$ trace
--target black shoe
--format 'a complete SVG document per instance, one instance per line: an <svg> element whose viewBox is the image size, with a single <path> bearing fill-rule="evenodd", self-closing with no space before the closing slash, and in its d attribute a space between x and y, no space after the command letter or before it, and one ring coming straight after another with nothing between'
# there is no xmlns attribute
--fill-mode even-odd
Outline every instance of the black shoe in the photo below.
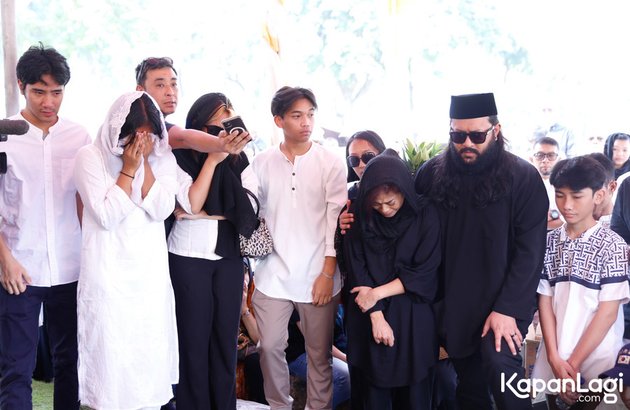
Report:
<svg viewBox="0 0 630 410"><path fill-rule="evenodd" d="M171 400L166 404L161 407L161 410L176 410L176 407L175 400Z"/></svg>

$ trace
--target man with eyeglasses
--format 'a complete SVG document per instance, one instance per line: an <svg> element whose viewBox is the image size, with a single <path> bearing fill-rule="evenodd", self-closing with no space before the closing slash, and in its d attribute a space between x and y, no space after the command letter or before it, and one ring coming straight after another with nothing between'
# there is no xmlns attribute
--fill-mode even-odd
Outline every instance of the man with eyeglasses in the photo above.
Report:
<svg viewBox="0 0 630 410"><path fill-rule="evenodd" d="M136 68L136 90L147 92L157 103L165 118L176 111L178 101L178 76L171 58L167 57L156 58L151 57L142 61ZM182 148L193 149L202 152L227 152L231 154L239 154L251 139L248 132L226 134L224 130L216 136L199 130L185 129L166 121L169 138L169 143L173 149Z"/></svg>
<svg viewBox="0 0 630 410"><path fill-rule="evenodd" d="M441 299L436 305L439 334L457 373L458 383L456 394L460 409L489 410L494 408L513 410L532 408L529 395L516 394L501 381L511 380L514 386L525 377L522 359L518 352L536 307L536 292L545 251L546 217L549 205L545 188L535 168L526 161L506 151L493 93L452 96L450 111L450 142L446 151L424 164L416 175L416 190L432 199L438 207L442 229L443 245L440 278Z"/></svg>
<svg viewBox="0 0 630 410"><path fill-rule="evenodd" d="M559 159L559 145L557 141L550 137L540 137L534 142L533 151L530 157L530 161L537 169L542 179L548 194L549 204L549 210L547 220L547 229L550 230L561 226L564 222L558 210L555 200L555 188L550 184L549 179L553 168Z"/></svg>

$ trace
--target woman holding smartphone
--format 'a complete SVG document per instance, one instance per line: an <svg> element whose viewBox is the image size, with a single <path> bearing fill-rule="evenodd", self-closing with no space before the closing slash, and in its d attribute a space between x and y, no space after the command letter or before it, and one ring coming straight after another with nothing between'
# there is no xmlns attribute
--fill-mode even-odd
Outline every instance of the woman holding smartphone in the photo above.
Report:
<svg viewBox="0 0 630 410"><path fill-rule="evenodd" d="M259 222L243 185L257 192L257 183L245 154L231 155L224 153L203 153L189 149L174 150L178 166L180 186L177 199L180 209L176 210L176 219L168 239L170 272L175 295L180 354L180 381L177 388L177 407L201 409L234 409L236 405L235 377L237 356L237 340L241 307L244 266L240 253L238 233L249 237ZM233 106L226 96L220 93L210 93L202 96L192 105L186 120L186 128L201 130L223 138L226 134L221 121L233 116Z"/></svg>

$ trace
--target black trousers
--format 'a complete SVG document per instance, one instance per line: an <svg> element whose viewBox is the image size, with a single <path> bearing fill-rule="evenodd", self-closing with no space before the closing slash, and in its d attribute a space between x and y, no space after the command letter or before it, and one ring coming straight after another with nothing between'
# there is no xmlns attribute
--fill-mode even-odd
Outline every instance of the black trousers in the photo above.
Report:
<svg viewBox="0 0 630 410"><path fill-rule="evenodd" d="M36 361L39 328L38 324L40 309L43 302L46 318L46 324L52 355L54 374L54 410L79 410L77 364L78 355L77 338L77 282L50 287L27 286L26 292L19 295L9 295L4 288L0 287L0 372L2 376L0 383L0 410L32 410L32 390L31 383Z"/></svg>
<svg viewBox="0 0 630 410"><path fill-rule="evenodd" d="M169 253L169 263L176 304L180 363L180 377L176 396L177 407L185 410L229 409L233 410L236 406L235 376L236 372L237 341L243 288L244 268L242 259L222 259L214 261L197 258L184 257Z"/></svg>
<svg viewBox="0 0 630 410"><path fill-rule="evenodd" d="M355 366L349 365L349 370L351 385L351 409L356 410L395 410L399 409L414 410L427 410L431 408L431 392L432 382L431 377L428 376L420 382L412 385L388 388L375 386L365 375L363 371Z"/></svg>
<svg viewBox="0 0 630 410"><path fill-rule="evenodd" d="M494 409L492 398L494 398L494 403L499 410L509 410L532 409L532 402L530 397L520 398L511 392L509 388L505 388L505 392L501 392L501 375L503 374L506 381L511 378L513 374L517 375L511 385L516 386L518 381L524 378L524 369L522 365L522 359L520 354L512 355L506 342L502 338L501 351L497 353L495 347L494 333L491 331L482 339L479 347L473 355L463 358L451 359L457 373L458 381L456 392L457 399L460 410L490 410ZM523 321L517 321L517 325L522 335L526 334L528 324Z"/></svg>

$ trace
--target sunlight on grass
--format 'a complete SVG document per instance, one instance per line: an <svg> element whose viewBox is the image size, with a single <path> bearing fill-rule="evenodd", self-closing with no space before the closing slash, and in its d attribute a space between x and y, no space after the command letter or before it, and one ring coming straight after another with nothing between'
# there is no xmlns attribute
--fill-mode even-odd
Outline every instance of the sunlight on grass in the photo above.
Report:
<svg viewBox="0 0 630 410"><path fill-rule="evenodd" d="M53 410L53 383L46 383L34 380L33 379L32 386L33 392L32 396L33 404L33 410ZM80 410L89 410L89 408L82 406Z"/></svg>
<svg viewBox="0 0 630 410"><path fill-rule="evenodd" d="M49 410L53 408L53 383L44 383L39 381L33 380L32 386L33 390L33 410Z"/></svg>

